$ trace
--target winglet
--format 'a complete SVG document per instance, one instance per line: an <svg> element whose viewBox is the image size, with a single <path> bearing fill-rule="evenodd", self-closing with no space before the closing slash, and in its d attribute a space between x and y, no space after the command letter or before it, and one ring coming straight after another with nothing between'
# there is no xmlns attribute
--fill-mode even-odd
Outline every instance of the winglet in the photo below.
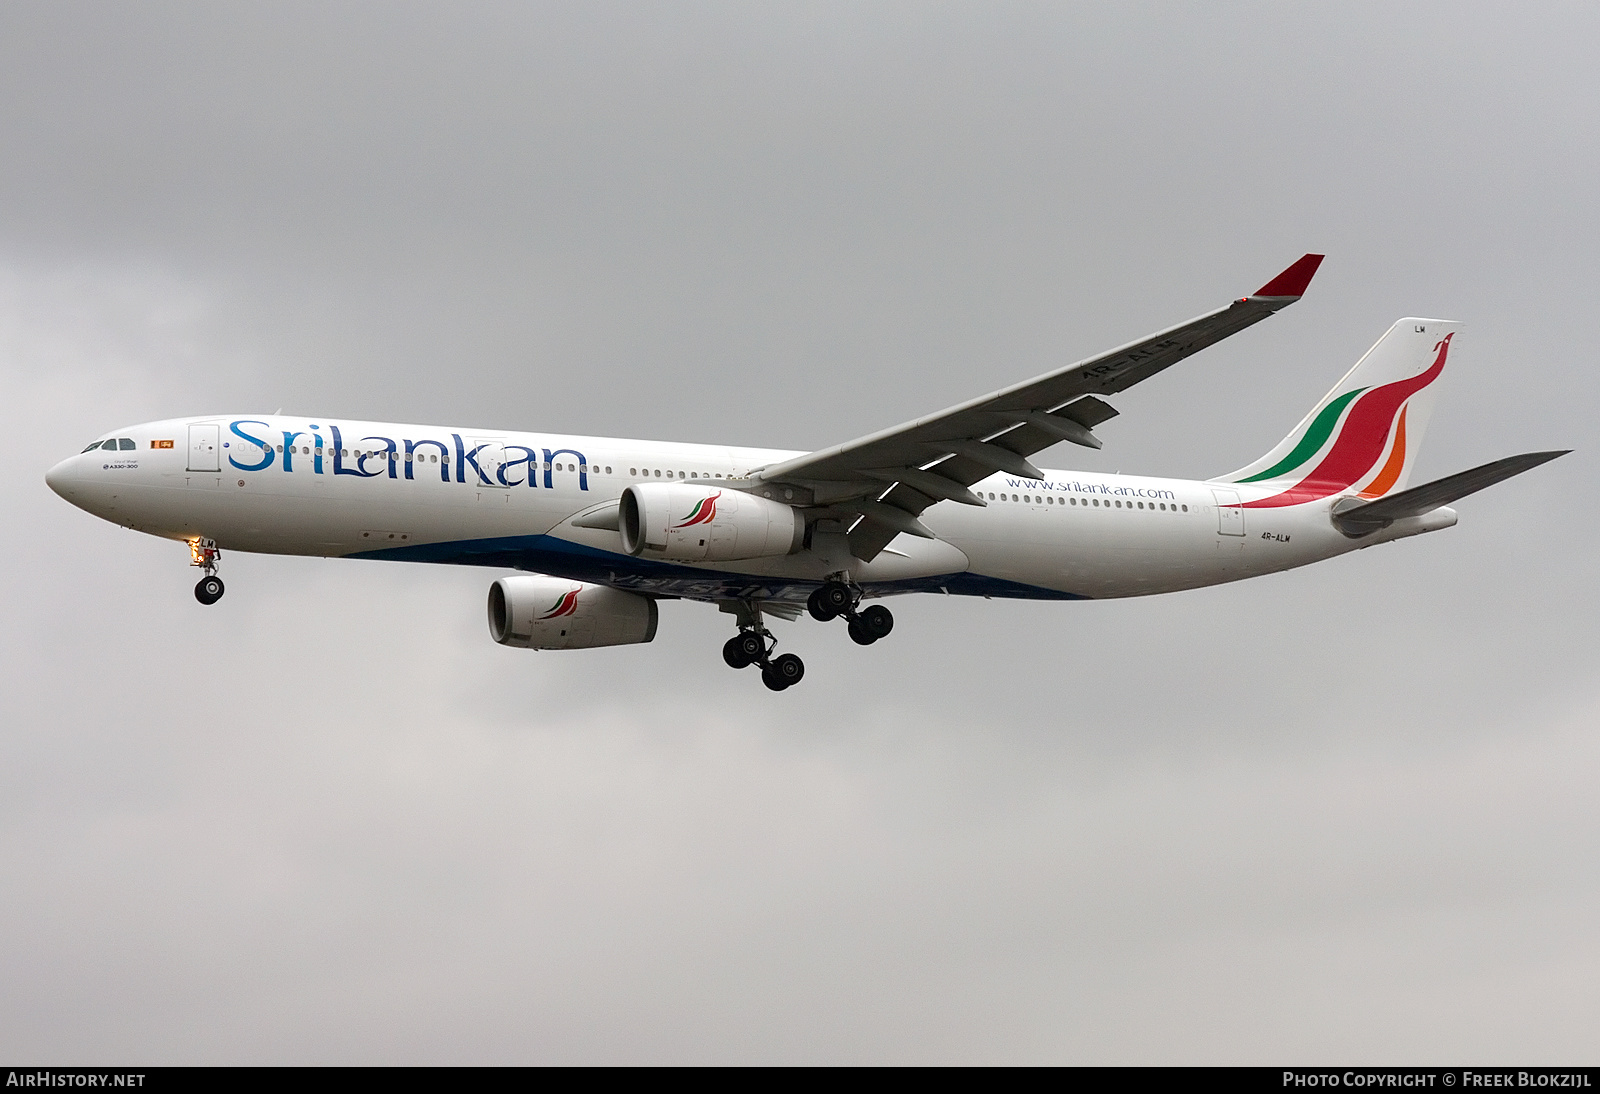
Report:
<svg viewBox="0 0 1600 1094"><path fill-rule="evenodd" d="M1305 291L1325 256L1320 254L1306 254L1252 295L1256 297L1301 297Z"/></svg>

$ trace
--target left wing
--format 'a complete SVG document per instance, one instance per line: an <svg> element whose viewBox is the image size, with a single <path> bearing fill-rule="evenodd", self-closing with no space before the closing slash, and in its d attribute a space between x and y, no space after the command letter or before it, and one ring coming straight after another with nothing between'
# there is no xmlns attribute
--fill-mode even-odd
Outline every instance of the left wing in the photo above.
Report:
<svg viewBox="0 0 1600 1094"><path fill-rule="evenodd" d="M1108 352L925 417L841 445L752 471L757 484L778 483L797 491L812 508L809 519L842 519L848 526L852 555L869 562L900 532L934 538L916 517L940 499L984 506L985 502L967 487L1001 470L1029 478L1043 478L1026 457L1064 440L1099 449L1092 428L1118 413L1098 396L1120 392L1191 355L1270 316L1301 297L1324 256L1308 253L1256 292L1209 313Z"/></svg>

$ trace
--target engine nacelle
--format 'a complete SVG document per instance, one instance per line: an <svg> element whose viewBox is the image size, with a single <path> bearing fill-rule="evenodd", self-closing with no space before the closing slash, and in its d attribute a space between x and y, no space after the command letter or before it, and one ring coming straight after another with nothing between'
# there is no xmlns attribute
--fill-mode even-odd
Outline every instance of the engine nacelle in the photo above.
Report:
<svg viewBox="0 0 1600 1094"><path fill-rule="evenodd" d="M656 600L609 587L545 576L517 576L498 579L491 586L488 598L488 620L492 637L502 645L538 649L575 649L652 642L659 622Z"/></svg>
<svg viewBox="0 0 1600 1094"><path fill-rule="evenodd" d="M620 498L619 528L624 548L630 554L684 561L728 561L787 555L802 548L805 520L794 507L746 493L705 484L651 483L628 486Z"/></svg>

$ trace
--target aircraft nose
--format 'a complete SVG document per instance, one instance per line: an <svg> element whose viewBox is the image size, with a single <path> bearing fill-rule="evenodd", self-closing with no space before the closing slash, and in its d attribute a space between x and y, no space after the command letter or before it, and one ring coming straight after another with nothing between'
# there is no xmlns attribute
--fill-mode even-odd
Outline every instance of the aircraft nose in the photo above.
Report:
<svg viewBox="0 0 1600 1094"><path fill-rule="evenodd" d="M45 476L46 483L55 493L64 498L69 498L71 481L69 470L69 465L72 461L68 459L60 462L48 470Z"/></svg>

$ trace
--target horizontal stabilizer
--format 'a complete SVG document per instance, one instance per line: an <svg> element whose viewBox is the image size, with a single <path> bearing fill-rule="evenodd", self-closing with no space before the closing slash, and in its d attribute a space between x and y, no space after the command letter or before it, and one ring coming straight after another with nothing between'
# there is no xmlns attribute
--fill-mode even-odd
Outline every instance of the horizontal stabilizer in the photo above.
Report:
<svg viewBox="0 0 1600 1094"><path fill-rule="evenodd" d="M1335 509L1332 520L1342 533L1351 536L1361 536L1379 530L1396 520L1422 515L1566 454L1571 450L1558 450L1523 454L1502 459L1374 501Z"/></svg>

